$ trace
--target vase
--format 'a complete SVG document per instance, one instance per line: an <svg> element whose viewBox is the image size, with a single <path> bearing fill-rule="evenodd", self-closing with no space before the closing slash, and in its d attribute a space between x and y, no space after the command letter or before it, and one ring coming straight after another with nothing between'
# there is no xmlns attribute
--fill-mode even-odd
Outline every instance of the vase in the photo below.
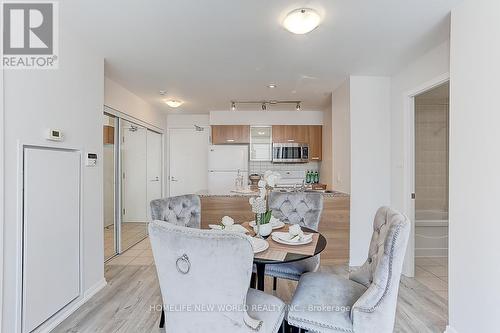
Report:
<svg viewBox="0 0 500 333"><path fill-rule="evenodd" d="M265 224L261 224L259 227L258 231L260 236L265 237L269 236L270 235L272 231L272 227L271 223L267 223Z"/></svg>

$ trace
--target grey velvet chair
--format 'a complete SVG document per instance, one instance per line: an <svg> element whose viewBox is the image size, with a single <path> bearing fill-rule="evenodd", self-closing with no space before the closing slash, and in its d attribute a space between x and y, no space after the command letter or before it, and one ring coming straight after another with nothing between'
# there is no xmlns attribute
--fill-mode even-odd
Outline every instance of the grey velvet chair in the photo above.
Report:
<svg viewBox="0 0 500 333"><path fill-rule="evenodd" d="M280 329L285 314L285 305L279 298L248 288L250 279L254 254L250 243L245 235L220 231L203 230L183 227L157 221L149 223L149 232L163 300L166 311L167 332L189 333L208 332L221 332L248 333L252 332L273 333ZM247 304L248 311L244 310Z"/></svg>
<svg viewBox="0 0 500 333"><path fill-rule="evenodd" d="M403 215L387 207L381 207L376 214L373 225L373 234L371 239L367 261L347 279L338 275L320 272L304 274L300 280L292 300L290 309L287 315L288 324L313 332L354 332L358 333L373 332L381 333L393 332L400 277L410 231L410 221ZM310 306L317 306L311 310Z"/></svg>
<svg viewBox="0 0 500 333"><path fill-rule="evenodd" d="M200 198L196 195L190 195L185 195L159 199L153 200L150 202L152 220L159 220L169 222L176 225L200 229L201 221L201 209Z"/></svg>
<svg viewBox="0 0 500 333"><path fill-rule="evenodd" d="M269 199L269 207L272 211L274 217L286 223L304 226L316 231L318 230L320 220L323 207L323 195L319 193L291 192L287 193L275 192L271 192ZM265 274L274 278L273 290L276 290L277 278L281 278L298 281L303 273L308 272L315 272L319 268L320 262L320 256L318 255L307 259L291 263L266 265Z"/></svg>

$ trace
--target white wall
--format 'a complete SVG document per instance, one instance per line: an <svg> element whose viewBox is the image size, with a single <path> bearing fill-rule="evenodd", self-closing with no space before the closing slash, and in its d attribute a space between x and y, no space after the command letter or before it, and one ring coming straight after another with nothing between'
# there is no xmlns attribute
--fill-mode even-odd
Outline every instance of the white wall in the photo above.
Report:
<svg viewBox="0 0 500 333"><path fill-rule="evenodd" d="M500 251L500 228L498 208L500 197L500 155L498 148L500 141L498 102L498 96L500 69L500 2L496 0L467 0L452 11L451 44L451 61L450 72L451 76L450 149L449 268L449 325L457 332L498 332L498 319L500 312L500 285L497 280L500 275L499 255Z"/></svg>
<svg viewBox="0 0 500 333"><path fill-rule="evenodd" d="M335 90L332 95L332 117L331 117L333 161L332 166L332 174L333 188L341 192L351 193L351 144L350 101L350 80L349 78Z"/></svg>
<svg viewBox="0 0 500 333"><path fill-rule="evenodd" d="M50 144L59 147L67 147L95 153L101 158L103 150L102 137L102 125L104 65L103 58L94 54L79 40L74 38L62 25L60 31L60 65L58 70L5 70L4 92L5 124L5 192L10 194L5 197L5 204L4 271L3 317L2 332L16 332L16 310L19 304L16 292L21 278L17 273L17 261L21 254L19 248L20 236L18 231L21 223L19 194L21 190L18 181L20 175L19 144L46 145L50 143L44 139L47 128L57 128L62 130L65 136L64 142ZM100 159L97 167L92 168L82 167L82 215L83 247L82 278L84 295L104 284L103 256L103 201L102 197L103 181L102 161Z"/></svg>
<svg viewBox="0 0 500 333"><path fill-rule="evenodd" d="M210 111L210 125L236 125L240 124L245 125L305 125L323 125L323 111Z"/></svg>
<svg viewBox="0 0 500 333"><path fill-rule="evenodd" d="M391 203L392 207L410 215L410 208L406 206L407 199L410 194L411 189L405 189L405 184L407 173L405 162L406 155L407 141L406 137L408 128L407 122L409 115L405 115L405 105L408 100L408 96L409 92L419 88L435 78L444 75L449 72L449 41L446 41L428 52L424 55L400 71L391 78L391 126L390 130L391 134Z"/></svg>
<svg viewBox="0 0 500 333"><path fill-rule="evenodd" d="M105 78L105 87L104 104L111 108L159 128L164 130L165 126L166 116L162 111L156 109L139 97L133 93L109 78Z"/></svg>
<svg viewBox="0 0 500 333"><path fill-rule="evenodd" d="M379 206L390 204L390 103L391 81L386 77L350 76L350 118L351 126L350 130L351 152L351 204L350 227L350 266L360 266L366 259L372 232L373 218Z"/></svg>
<svg viewBox="0 0 500 333"><path fill-rule="evenodd" d="M178 114L167 114L167 128L193 128L193 126L209 126L210 121L209 120L209 115L193 114L180 115Z"/></svg>

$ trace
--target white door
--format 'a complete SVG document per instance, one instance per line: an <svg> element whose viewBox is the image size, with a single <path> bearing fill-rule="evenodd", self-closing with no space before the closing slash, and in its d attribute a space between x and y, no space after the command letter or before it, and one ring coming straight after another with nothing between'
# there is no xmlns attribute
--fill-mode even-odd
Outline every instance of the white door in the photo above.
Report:
<svg viewBox="0 0 500 333"><path fill-rule="evenodd" d="M162 135L158 133L148 130L147 133L147 206L148 216L150 219L150 213L149 204L152 200L156 199L161 198L162 194Z"/></svg>
<svg viewBox="0 0 500 333"><path fill-rule="evenodd" d="M143 127L134 124L127 121L123 121L122 132L121 156L122 160L122 222L126 223L133 222L147 222L147 139L147 130Z"/></svg>
<svg viewBox="0 0 500 333"><path fill-rule="evenodd" d="M23 257L22 306L23 332L30 332L43 323L77 297L80 293L80 176L81 159L78 152L57 149L25 148L24 154Z"/></svg>
<svg viewBox="0 0 500 333"><path fill-rule="evenodd" d="M208 160L207 151L209 143L209 131L207 127L202 131L198 131L195 128L191 129L171 129L169 135L169 168L170 172L169 183L169 190L170 196L174 196L195 193L201 190L207 190L207 180Z"/></svg>

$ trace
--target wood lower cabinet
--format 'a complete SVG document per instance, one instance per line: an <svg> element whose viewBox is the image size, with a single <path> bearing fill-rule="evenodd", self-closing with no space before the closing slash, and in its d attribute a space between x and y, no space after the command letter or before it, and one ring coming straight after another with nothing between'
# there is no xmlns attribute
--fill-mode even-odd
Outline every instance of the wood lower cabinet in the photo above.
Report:
<svg viewBox="0 0 500 333"><path fill-rule="evenodd" d="M309 137L309 127L302 125L273 125L272 128L273 139L273 143L287 143L291 142L302 143L308 143Z"/></svg>
<svg viewBox="0 0 500 333"><path fill-rule="evenodd" d="M248 144L250 141L250 125L212 125L212 144Z"/></svg>
<svg viewBox="0 0 500 333"><path fill-rule="evenodd" d="M322 125L308 125L308 133L309 155L309 159L313 161L322 161Z"/></svg>
<svg viewBox="0 0 500 333"><path fill-rule="evenodd" d="M114 135L115 137L114 127L108 125L104 125L103 128L103 143L106 144L114 144Z"/></svg>

